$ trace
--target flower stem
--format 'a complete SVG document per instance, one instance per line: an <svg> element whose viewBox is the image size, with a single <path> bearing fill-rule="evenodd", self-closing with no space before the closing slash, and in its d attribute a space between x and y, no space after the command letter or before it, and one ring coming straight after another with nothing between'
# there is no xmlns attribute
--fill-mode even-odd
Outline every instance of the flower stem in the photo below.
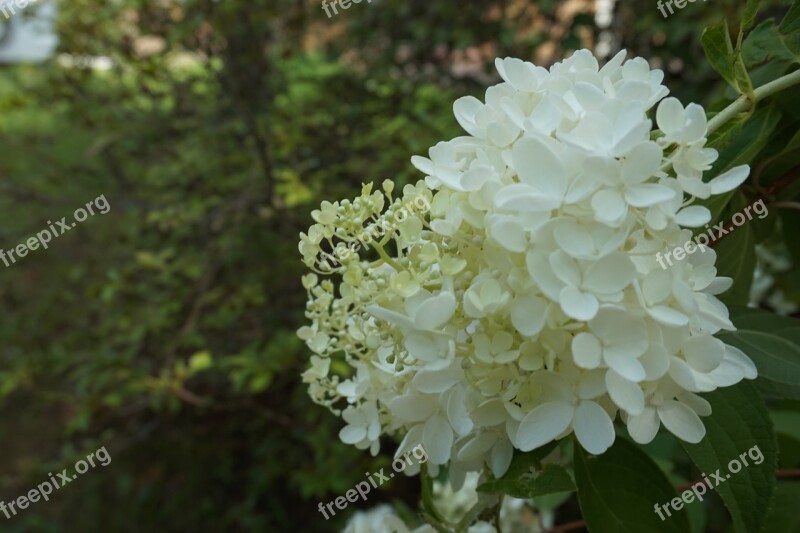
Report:
<svg viewBox="0 0 800 533"><path fill-rule="evenodd" d="M372 247L376 250L380 257L385 262L392 266L396 271L401 272L405 269L401 266L391 258L387 255L382 245L376 243L372 243Z"/></svg>
<svg viewBox="0 0 800 533"><path fill-rule="evenodd" d="M778 92L800 83L800 69L769 82L754 90L752 103L747 95L743 95L738 98L719 113L709 120L708 125L708 132L709 134L723 125L739 113L748 110L750 106Z"/></svg>

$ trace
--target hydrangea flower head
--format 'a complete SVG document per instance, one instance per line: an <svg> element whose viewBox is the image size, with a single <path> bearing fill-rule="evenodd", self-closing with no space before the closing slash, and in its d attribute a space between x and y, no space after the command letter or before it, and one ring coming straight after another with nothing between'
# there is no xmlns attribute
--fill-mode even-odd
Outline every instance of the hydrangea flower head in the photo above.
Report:
<svg viewBox="0 0 800 533"><path fill-rule="evenodd" d="M729 278L716 277L715 252L707 247L662 269L655 256L687 242L691 229L710 222L710 211L692 202L734 189L748 177L748 166L736 167L708 182L701 179L718 155L706 145L706 112L696 103L683 107L662 84L663 74L639 57L626 61L623 51L601 68L590 52L583 49L548 70L514 58L498 59L495 64L503 82L487 89L484 102L470 96L455 101L454 115L467 134L432 146L427 157L414 156L411 163L426 176L396 197L389 182L381 194L366 186L357 200L324 205L312 214L317 222L301 239L300 250L306 264L317 273L305 276L310 324L298 332L315 354L304 376L312 398L343 417L342 440L377 454L381 434L402 438L398 456L421 443L429 455L428 468L449 463L451 479L457 486L465 473L489 466L497 477L506 472L514 450L529 451L572 434L589 453L601 454L615 442L614 421L619 419L638 443L649 443L662 425L683 441L698 443L706 433L701 417L711 415L710 405L697 394L756 377L755 366L745 354L713 337L718 331L734 329L725 306L715 297L732 285ZM321 253L338 247L353 251L333 269L320 267ZM366 244L363 228L377 224L384 232ZM338 282L320 278L334 273Z"/></svg>

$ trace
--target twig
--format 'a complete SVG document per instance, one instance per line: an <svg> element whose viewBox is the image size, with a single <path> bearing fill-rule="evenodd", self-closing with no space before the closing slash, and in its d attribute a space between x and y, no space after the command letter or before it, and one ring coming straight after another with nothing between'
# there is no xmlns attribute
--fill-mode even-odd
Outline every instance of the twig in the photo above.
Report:
<svg viewBox="0 0 800 533"><path fill-rule="evenodd" d="M771 95L781 91L794 85L800 83L800 70L798 70L765 84L757 89L753 92L753 98L752 103L746 94L741 96L712 118L708 123L708 132L709 134L717 129L730 120L739 113L746 111L753 105Z"/></svg>

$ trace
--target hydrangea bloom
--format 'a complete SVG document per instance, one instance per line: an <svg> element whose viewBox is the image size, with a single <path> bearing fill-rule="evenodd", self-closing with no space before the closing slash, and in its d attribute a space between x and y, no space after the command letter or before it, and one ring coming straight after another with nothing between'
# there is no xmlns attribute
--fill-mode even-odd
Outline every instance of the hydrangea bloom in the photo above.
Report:
<svg viewBox="0 0 800 533"><path fill-rule="evenodd" d="M300 252L313 273L303 279L309 295L307 314L312 323L298 332L315 354L305 377L312 398L343 417L342 441L376 453L382 433L403 438L398 455L421 443L429 454L429 469L449 462L451 479L457 487L465 474L488 465L497 477L505 473L515 448L526 452L573 433L588 453L601 454L615 441L613 422L618 417L638 443L651 442L661 425L681 439L696 444L706 433L700 417L710 415L710 405L697 394L756 377L756 368L746 355L712 336L719 331L734 329L724 305L714 296L729 288L732 280L716 276L714 250L704 249L662 270L654 257L688 241L690 229L710 222L710 212L692 201L732 190L747 178L749 167L737 167L706 183L701 178L718 156L706 146L706 112L697 104L681 105L661 83L664 74L639 57L626 61L624 51L601 68L590 52L582 50L548 70L517 59L498 59L495 64L504 81L486 90L485 103L467 96L454 104L455 118L469 135L436 144L426 157L414 156L411 163L427 177L396 196L389 181L379 193L367 185L357 200L323 204L313 215L317 223L301 236ZM365 226L375 222L390 229L331 269L318 267L321 252L337 246L355 249ZM431 207L425 214L400 208L420 199ZM337 274L337 282L316 275Z"/></svg>

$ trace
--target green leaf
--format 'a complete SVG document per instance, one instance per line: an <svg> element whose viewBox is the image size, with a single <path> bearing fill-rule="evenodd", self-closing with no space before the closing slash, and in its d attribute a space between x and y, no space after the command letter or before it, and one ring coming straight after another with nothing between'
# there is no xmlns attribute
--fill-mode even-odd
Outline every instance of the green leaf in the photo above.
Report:
<svg viewBox="0 0 800 533"><path fill-rule="evenodd" d="M558 446L558 442L554 441L546 445L529 452L522 452L515 450L514 455L507 471L501 478L489 481L478 487L478 491L483 492L508 494L518 498L528 498L533 496L530 492L534 490L535 480L539 471L543 470L542 460L546 457ZM563 484L561 489L552 492L565 491L574 491L575 489L570 478L569 482L570 488ZM542 482L546 484L552 481L553 474L552 470ZM541 492L537 495L547 494L545 492Z"/></svg>
<svg viewBox="0 0 800 533"><path fill-rule="evenodd" d="M783 227L784 242L792 258L794 265L800 265L800 240L794 232L794 228L797 228L800 223L800 211L792 209L786 209L779 212Z"/></svg>
<svg viewBox="0 0 800 533"><path fill-rule="evenodd" d="M730 306L729 311L730 316L734 324L738 327L768 332L773 332L800 327L800 322L796 319L760 309L740 306Z"/></svg>
<svg viewBox="0 0 800 533"><path fill-rule="evenodd" d="M422 468L420 471L421 497L422 508L429 521L437 524L441 524L445 522L435 505L433 495L433 481L426 468Z"/></svg>
<svg viewBox="0 0 800 533"><path fill-rule="evenodd" d="M800 412L792 411L771 411L770 416L773 422L776 433L785 435L793 438L798 441L800 441Z"/></svg>
<svg viewBox="0 0 800 533"><path fill-rule="evenodd" d="M761 175L761 183L764 187L770 184L776 179L784 175L800 164L800 132L796 124L793 129L795 130L781 150L773 154L766 160L762 164L764 168ZM791 187L787 187L781 191L780 197L789 200L794 198ZM776 137L770 143L774 148L782 140ZM787 134L785 133L782 136L784 140Z"/></svg>
<svg viewBox="0 0 800 533"><path fill-rule="evenodd" d="M779 29L783 34L791 34L796 32L800 32L800 3L794 1L789 10L781 22Z"/></svg>
<svg viewBox="0 0 800 533"><path fill-rule="evenodd" d="M764 522L765 516L775 484L775 473L777 462L776 444L771 421L761 396L753 383L746 381L731 387L726 387L703 395L712 407L712 415L703 419L706 429L706 436L699 444L681 443L704 477L708 477L730 512L735 532L746 533L759 531ZM735 460L739 461L741 468L737 473L730 468ZM711 473L716 473L723 478L721 483L715 481ZM760 465L754 462L759 456L763 456ZM751 451L756 458L746 455Z"/></svg>
<svg viewBox="0 0 800 533"><path fill-rule="evenodd" d="M780 59L789 61L793 61L797 59L796 54L791 51L786 41L785 35L780 32L774 21L768 20L760 24L748 36L743 42L742 51L742 56L746 65L751 66L759 64L772 59Z"/></svg>
<svg viewBox="0 0 800 533"><path fill-rule="evenodd" d="M727 20L723 21L713 26L706 28L701 38L702 45L711 66L732 86L741 94L753 96L753 88L739 48L734 49L730 36Z"/></svg>
<svg viewBox="0 0 800 533"><path fill-rule="evenodd" d="M731 314L731 319L738 331L717 333L717 337L724 342L740 349L752 359L758 370L757 384L762 391L771 396L800 399L800 325L797 320L778 316L771 313L751 310L746 314L739 315Z"/></svg>
<svg viewBox="0 0 800 533"><path fill-rule="evenodd" d="M720 74L728 83L735 86L735 82L732 72L730 58L733 48L727 23L727 21L723 20L717 24L706 28L701 37L701 42L707 58L709 62L716 72Z"/></svg>
<svg viewBox="0 0 800 533"><path fill-rule="evenodd" d="M800 531L800 513L797 512L797 506L800 501L800 483L792 482L783 482L778 484L772 504L771 508L764 526L763 533L783 533Z"/></svg>
<svg viewBox="0 0 800 533"><path fill-rule="evenodd" d="M578 489L578 498L583 517L591 533L640 533L644 532L663 533L676 532L684 533L690 529L686 513L674 512L663 520L656 514L655 506L669 501L676 497L676 491L669 483L663 471L637 446L619 437L612 447L600 456L589 456L579 444L574 447L575 476Z"/></svg>
<svg viewBox="0 0 800 533"><path fill-rule="evenodd" d="M559 465L553 464L546 464L542 472L533 480L530 489L530 497L534 497L543 496L549 494L564 492L571 492L576 490L574 482L566 469Z"/></svg>
<svg viewBox="0 0 800 533"><path fill-rule="evenodd" d="M740 25L739 38L740 40L745 31L752 27L755 22L757 13L761 4L761 0L747 0Z"/></svg>
<svg viewBox="0 0 800 533"><path fill-rule="evenodd" d="M191 356L189 360L189 374L195 374L212 367L213 365L213 357L208 351L202 351Z"/></svg>
<svg viewBox="0 0 800 533"><path fill-rule="evenodd" d="M719 156L711 170L704 175L704 180L709 180L736 166L752 162L758 154L769 141L773 132L780 122L781 112L773 104L757 109L741 128L735 128L731 130L724 136L715 138L708 146L719 150ZM736 192L735 190L697 202L698 205L703 205L711 211L712 221L720 221L725 208Z"/></svg>
<svg viewBox="0 0 800 533"><path fill-rule="evenodd" d="M797 56L800 56L800 3L794 1L781 23L778 29L784 36L783 42L788 49Z"/></svg>
<svg viewBox="0 0 800 533"><path fill-rule="evenodd" d="M768 142L772 133L780 123L781 113L774 104L764 107L760 107L740 129L731 131L730 135L719 139L711 146L719 151L719 156L708 176L708 180L715 177L729 169L742 164L750 163Z"/></svg>
<svg viewBox="0 0 800 533"><path fill-rule="evenodd" d="M716 262L718 275L733 278L733 284L731 288L719 297L724 303L744 305L748 303L750 290L756 265L755 245L756 245L754 228L752 224L746 223L741 226L735 227L732 222L725 221L730 225L725 228L731 232L715 245L717 256ZM733 212L737 212L747 205L747 201L741 193L737 193L731 207Z"/></svg>
<svg viewBox="0 0 800 533"><path fill-rule="evenodd" d="M489 481L479 486L477 490L483 492L507 494L517 498L532 498L555 493L572 492L576 490L574 483L566 469L556 464L546 464L539 474L524 474L513 479L501 479Z"/></svg>

